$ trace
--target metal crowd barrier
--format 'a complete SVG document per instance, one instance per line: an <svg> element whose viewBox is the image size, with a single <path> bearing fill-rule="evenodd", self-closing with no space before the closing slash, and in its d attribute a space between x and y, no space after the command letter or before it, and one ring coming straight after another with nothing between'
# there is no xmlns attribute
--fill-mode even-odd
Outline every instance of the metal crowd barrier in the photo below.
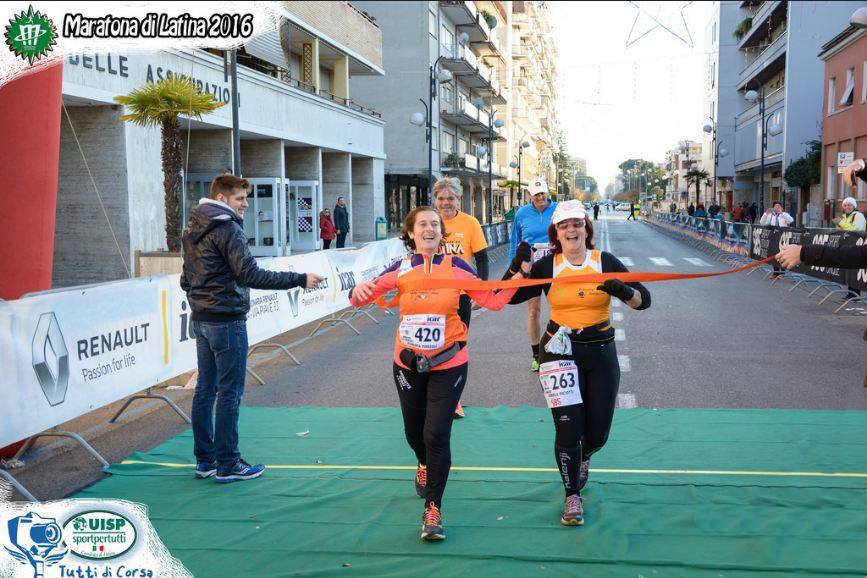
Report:
<svg viewBox="0 0 867 578"><path fill-rule="evenodd" d="M645 221L708 255L733 269L753 262L752 255L753 224L748 222L737 222L671 213L653 212L650 220ZM849 292L848 288L840 283L819 278L803 273L785 270L777 271L771 265L765 264L748 271L747 276L759 272L763 274L763 280L770 280L772 286L782 280L787 280L793 283L790 292L799 287L808 292L808 299L814 296L822 298L816 304L821 305L834 295L847 296ZM867 297L857 296L842 300L834 311L836 315L851 303L867 303Z"/></svg>

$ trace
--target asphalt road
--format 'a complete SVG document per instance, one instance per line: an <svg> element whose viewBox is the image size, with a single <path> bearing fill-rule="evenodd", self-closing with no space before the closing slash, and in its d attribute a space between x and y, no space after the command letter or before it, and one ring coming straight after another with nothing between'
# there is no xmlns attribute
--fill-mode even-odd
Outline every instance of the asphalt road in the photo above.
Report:
<svg viewBox="0 0 867 578"><path fill-rule="evenodd" d="M867 409L867 388L862 387L867 360L863 338L867 316L834 315L831 303L820 306L799 289L790 293L787 281L772 285L758 274L739 273L717 278L651 284L652 307L642 312L623 306L612 308L622 370L620 407L678 407ZM249 378L243 404L254 406L393 406L398 402L390 371L396 317L376 311L378 325L363 317L353 321L361 335L339 325L294 350L303 363L297 367L280 352L257 355L256 371L267 381L264 387ZM526 307L519 304L498 312L476 311L470 333L470 371L463 398L470 420L475 406L544 406L536 375L529 371L530 351L526 330ZM617 255L634 271L706 272L725 268L708 256L642 222L626 221L623 214L606 213L596 224L596 246ZM74 431L88 431L87 439L111 462L119 461L134 451L146 451L187 428L174 413L152 402L139 402L144 408L116 425L104 426L109 413L106 409L69 426ZM42 443L25 468L12 471L40 500L64 497L103 477L97 463L71 443ZM188 412L191 391L174 391L170 393ZM492 277L503 271L507 262L502 258L492 263ZM297 331L282 341L289 342L303 335Z"/></svg>

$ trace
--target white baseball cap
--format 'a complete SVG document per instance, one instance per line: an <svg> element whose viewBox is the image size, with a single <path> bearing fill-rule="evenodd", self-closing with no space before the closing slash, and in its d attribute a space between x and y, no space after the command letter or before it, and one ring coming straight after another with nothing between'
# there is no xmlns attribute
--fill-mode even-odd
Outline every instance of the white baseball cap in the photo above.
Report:
<svg viewBox="0 0 867 578"><path fill-rule="evenodd" d="M583 203L577 200L567 200L567 201L558 202L552 216L552 223L555 225L562 221L570 219L584 219L587 215Z"/></svg>
<svg viewBox="0 0 867 578"><path fill-rule="evenodd" d="M546 181L542 179L536 179L531 181L528 188L531 195L542 193L548 194L549 190Z"/></svg>

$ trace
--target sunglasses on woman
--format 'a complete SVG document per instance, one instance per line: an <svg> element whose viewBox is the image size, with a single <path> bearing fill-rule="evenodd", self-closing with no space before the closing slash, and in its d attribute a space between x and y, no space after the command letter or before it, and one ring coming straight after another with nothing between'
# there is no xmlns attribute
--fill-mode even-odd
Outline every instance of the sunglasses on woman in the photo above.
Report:
<svg viewBox="0 0 867 578"><path fill-rule="evenodd" d="M557 230L565 231L571 228L582 228L585 226L585 222L584 218L579 220L575 220L562 222L556 225Z"/></svg>

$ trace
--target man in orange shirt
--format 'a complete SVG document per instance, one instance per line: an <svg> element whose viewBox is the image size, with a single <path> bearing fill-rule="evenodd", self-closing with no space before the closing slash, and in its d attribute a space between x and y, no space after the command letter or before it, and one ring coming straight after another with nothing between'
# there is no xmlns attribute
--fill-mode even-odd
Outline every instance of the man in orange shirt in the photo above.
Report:
<svg viewBox="0 0 867 578"><path fill-rule="evenodd" d="M436 209L442 217L448 234L443 242L440 254L458 256L468 263L474 258L478 276L482 280L488 280L488 268L487 241L478 220L472 216L460 211L462 188L459 178L447 177L435 182L433 189ZM461 294L459 305L459 317L469 329L473 307L470 298L465 294ZM459 401L455 413L456 418L464 418L464 410Z"/></svg>

